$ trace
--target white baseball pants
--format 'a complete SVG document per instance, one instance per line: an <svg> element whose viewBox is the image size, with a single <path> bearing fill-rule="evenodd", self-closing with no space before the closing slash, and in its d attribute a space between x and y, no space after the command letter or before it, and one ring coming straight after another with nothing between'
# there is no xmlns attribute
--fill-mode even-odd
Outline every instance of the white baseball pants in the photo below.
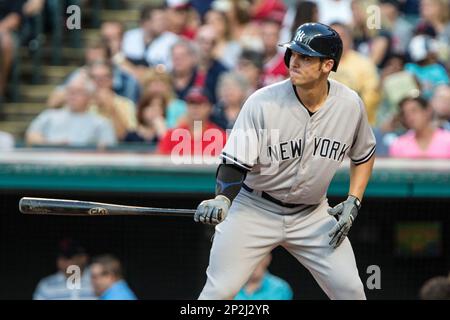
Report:
<svg viewBox="0 0 450 320"><path fill-rule="evenodd" d="M217 226L210 254L209 265L207 269L207 281L198 299L215 300L232 299L245 284L260 261L275 248L281 245L309 270L319 285L330 299L365 299L364 287L359 276L353 251L348 237L336 250L329 245L330 238L328 233L336 223L336 219L327 213L328 201L324 200L318 207L296 213L295 209L285 208L271 202L259 196L242 189L234 201L225 220Z"/></svg>

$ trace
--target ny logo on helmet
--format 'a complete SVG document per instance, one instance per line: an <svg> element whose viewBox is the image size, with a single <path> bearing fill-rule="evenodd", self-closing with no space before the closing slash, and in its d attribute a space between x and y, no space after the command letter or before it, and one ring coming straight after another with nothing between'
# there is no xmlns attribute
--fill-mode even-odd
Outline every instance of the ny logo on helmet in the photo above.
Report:
<svg viewBox="0 0 450 320"><path fill-rule="evenodd" d="M303 30L300 30L295 36L294 40L298 42L303 42L303 39L306 34L305 33Z"/></svg>

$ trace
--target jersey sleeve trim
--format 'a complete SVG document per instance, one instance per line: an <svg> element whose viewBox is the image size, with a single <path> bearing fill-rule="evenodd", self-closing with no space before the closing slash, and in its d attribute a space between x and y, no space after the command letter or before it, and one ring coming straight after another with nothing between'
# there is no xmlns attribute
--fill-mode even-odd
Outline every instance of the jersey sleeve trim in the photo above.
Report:
<svg viewBox="0 0 450 320"><path fill-rule="evenodd" d="M354 164L357 165L362 164L366 162L371 159L371 158L375 152L376 148L376 145L374 145L368 154L362 158L356 160L352 159L351 159Z"/></svg>
<svg viewBox="0 0 450 320"><path fill-rule="evenodd" d="M229 161L241 168L245 169L246 171L250 171L252 170L252 166L250 166L238 160L237 158L227 154L228 153L222 152L220 156L222 159L224 163L228 163L228 161Z"/></svg>

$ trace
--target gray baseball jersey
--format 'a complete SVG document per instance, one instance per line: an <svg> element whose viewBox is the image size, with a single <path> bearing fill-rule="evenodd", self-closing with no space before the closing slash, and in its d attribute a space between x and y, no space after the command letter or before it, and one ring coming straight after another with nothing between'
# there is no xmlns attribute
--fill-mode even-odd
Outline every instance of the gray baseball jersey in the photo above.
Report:
<svg viewBox="0 0 450 320"><path fill-rule="evenodd" d="M363 102L355 92L344 85L334 80L329 79L329 94L323 106L312 115L302 104L290 80L288 79L257 91L248 98L238 117L221 155L225 163L233 163L247 170L246 185L258 191L263 191L282 202L298 204L318 204L325 198L328 187L341 162L348 156L354 164L361 164L369 160L375 152L376 143L374 135L369 124Z"/></svg>

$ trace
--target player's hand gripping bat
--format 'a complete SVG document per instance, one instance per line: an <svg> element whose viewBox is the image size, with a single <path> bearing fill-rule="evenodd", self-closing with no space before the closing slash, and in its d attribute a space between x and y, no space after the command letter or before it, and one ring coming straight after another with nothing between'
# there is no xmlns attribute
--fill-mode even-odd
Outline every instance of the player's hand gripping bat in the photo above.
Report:
<svg viewBox="0 0 450 320"><path fill-rule="evenodd" d="M119 205L84 201L66 200L55 199L35 198L31 198L25 197L20 200L19 205L19 209L23 214L38 215L50 215L73 216L126 216L130 215L139 216L159 216L188 217L193 218L196 210L194 209L178 209L164 208L142 207Z"/></svg>

